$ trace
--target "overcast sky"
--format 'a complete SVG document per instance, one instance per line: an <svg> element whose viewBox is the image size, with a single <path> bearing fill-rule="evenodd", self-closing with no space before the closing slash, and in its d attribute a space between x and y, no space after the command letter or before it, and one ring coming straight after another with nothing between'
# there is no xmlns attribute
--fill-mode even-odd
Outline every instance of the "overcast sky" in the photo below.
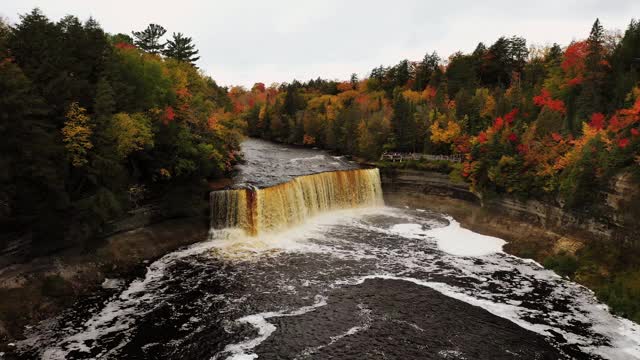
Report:
<svg viewBox="0 0 640 360"><path fill-rule="evenodd" d="M364 77L374 66L395 64L402 59L419 60L427 52L437 51L444 58L457 51L471 52L480 41L491 45L500 35L517 35L525 37L529 44L550 44L555 41L565 45L573 40L587 37L594 18L599 17L605 28L625 30L632 17L640 17L640 0L552 0L504 1L450 0L446 1L406 0L379 1L369 0L269 0L253 1L233 0L221 1L189 0L155 1L122 0L0 0L0 15L16 22L18 16L38 6L54 21L69 13L85 19L93 15L107 32L114 33L144 29L148 23L159 23L170 32L180 32L192 37L200 51L201 59L196 64L222 85L251 85L258 81L266 83L290 81L294 79L305 80L312 78L347 79L353 71Z"/></svg>

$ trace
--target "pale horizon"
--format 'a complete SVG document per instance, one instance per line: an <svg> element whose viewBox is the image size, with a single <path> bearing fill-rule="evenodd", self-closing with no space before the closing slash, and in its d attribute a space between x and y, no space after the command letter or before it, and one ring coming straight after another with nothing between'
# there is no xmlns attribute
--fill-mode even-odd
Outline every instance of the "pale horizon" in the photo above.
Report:
<svg viewBox="0 0 640 360"><path fill-rule="evenodd" d="M624 31L636 13L640 15L640 3L631 1L541 1L513 6L513 2L497 1L479 5L470 1L428 4L420 1L396 1L392 3L377 1L355 1L345 4L339 1L300 3L294 1L214 3L202 1L182 1L178 7L145 1L135 3L120 1L103 2L74 0L25 0L21 2L1 0L0 15L15 23L19 16L38 6L53 22L70 13L84 20L91 16L97 20L106 32L131 34L132 30L143 30L150 22L165 26L168 36L173 32L181 32L192 38L200 52L200 59L196 64L219 84L225 86L241 85L250 88L256 81L268 84L319 78L345 80L353 73L366 77L373 67L394 65L403 59L420 60L426 53L435 51L444 59L457 51L471 52L480 41L488 46L501 36L522 36L531 45L545 46L555 42L567 46L571 41L586 38L595 19L599 17L605 29Z"/></svg>

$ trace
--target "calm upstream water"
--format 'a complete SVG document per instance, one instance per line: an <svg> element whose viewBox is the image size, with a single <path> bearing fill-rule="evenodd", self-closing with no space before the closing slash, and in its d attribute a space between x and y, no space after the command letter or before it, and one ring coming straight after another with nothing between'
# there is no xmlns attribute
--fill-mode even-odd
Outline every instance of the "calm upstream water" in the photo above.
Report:
<svg viewBox="0 0 640 360"><path fill-rule="evenodd" d="M244 145L247 162L237 180L237 189L212 195L212 215L217 228L202 242L167 255L148 266L145 276L127 282L116 279L105 281L104 291L79 303L71 310L32 329L28 339L18 344L22 358L71 359L511 359L640 359L640 326L612 315L587 289L563 279L533 262L502 253L502 240L469 232L447 215L424 209L384 207L377 170L357 170L354 164L319 151L294 149L250 139ZM309 175L334 170L342 172Z"/></svg>

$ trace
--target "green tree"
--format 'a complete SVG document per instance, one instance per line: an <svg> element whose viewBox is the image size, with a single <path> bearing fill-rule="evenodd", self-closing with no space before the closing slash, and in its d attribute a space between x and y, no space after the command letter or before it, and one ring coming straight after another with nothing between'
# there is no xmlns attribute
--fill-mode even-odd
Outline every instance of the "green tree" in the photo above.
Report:
<svg viewBox="0 0 640 360"><path fill-rule="evenodd" d="M350 76L350 81L354 89L356 89L358 85L359 80L357 75L356 73L352 73L351 78Z"/></svg>
<svg viewBox="0 0 640 360"><path fill-rule="evenodd" d="M494 43L482 57L482 64L480 72L480 78L483 84L490 86L501 86L505 88L509 86L513 72L521 72L526 62L528 51L525 38L513 36L512 38L501 37Z"/></svg>
<svg viewBox="0 0 640 360"><path fill-rule="evenodd" d="M195 45L192 42L192 37L186 37L181 33L173 33L173 39L166 42L166 47L163 51L163 55L181 61L193 64L200 58L197 55L199 51L195 49Z"/></svg>
<svg viewBox="0 0 640 360"><path fill-rule="evenodd" d="M153 146L153 135L151 129L151 121L141 113L130 114L124 113L119 113L114 115L107 131L108 137L114 142L116 152L119 158L125 159L132 153Z"/></svg>
<svg viewBox="0 0 640 360"><path fill-rule="evenodd" d="M301 84L294 80L291 85L286 86L286 92L283 105L283 110L286 115L293 117L298 111L303 109L306 105L304 99L300 94L300 90Z"/></svg>
<svg viewBox="0 0 640 360"><path fill-rule="evenodd" d="M5 170L0 171L0 198L5 204L7 212L0 213L1 232L32 232L35 245L34 253L43 253L59 245L59 240L63 238L65 228L64 211L68 205L68 198L65 192L64 170L59 165L65 162L62 148L56 140L56 132L49 122L46 103L34 90L30 81L15 63L5 62L0 65L0 135L4 140L0 145L0 167Z"/></svg>
<svg viewBox="0 0 640 360"><path fill-rule="evenodd" d="M550 109L545 106L540 112L535 123L536 125L536 135L540 138L548 135L552 133L560 133L564 130L570 130L565 128L566 124L563 115L559 112Z"/></svg>
<svg viewBox="0 0 640 360"><path fill-rule="evenodd" d="M93 107L96 117L101 118L106 117L110 117L114 112L116 107L113 89L107 79L103 77L99 81L97 85L96 94Z"/></svg>
<svg viewBox="0 0 640 360"><path fill-rule="evenodd" d="M554 43L549 49L548 53L546 55L544 60L545 62L548 67L552 67L559 66L562 60L562 58L563 52L561 46L556 43Z"/></svg>
<svg viewBox="0 0 640 360"><path fill-rule="evenodd" d="M474 59L472 56L463 54L459 52L450 57L449 65L446 74L448 91L450 96L453 97L459 91L462 89L469 89L474 88L477 81L476 78L476 72L474 66Z"/></svg>
<svg viewBox="0 0 640 360"><path fill-rule="evenodd" d="M115 45L116 44L123 43L127 44L134 45L134 39L129 35L121 33L117 33L119 34L110 35L109 38L110 42Z"/></svg>
<svg viewBox="0 0 640 360"><path fill-rule="evenodd" d="M432 74L439 65L440 59L436 52L430 54L427 53L419 64L416 68L415 75L415 80L413 89L419 91L424 90L429 83Z"/></svg>
<svg viewBox="0 0 640 360"><path fill-rule="evenodd" d="M71 102L77 101L82 107L90 109L95 93L95 86L104 68L105 59L110 47L106 36L95 20L90 19L83 25L76 17L66 16L54 25L39 9L34 9L30 14L21 15L21 22L16 25L10 38L9 45L13 57L50 107L51 120L60 128L65 120L64 115Z"/></svg>
<svg viewBox="0 0 640 360"><path fill-rule="evenodd" d="M154 54L161 54L165 47L165 43L160 40L166 33L166 29L160 25L151 23L146 29L141 31L133 31L132 33L135 39L135 45L147 52Z"/></svg>
<svg viewBox="0 0 640 360"><path fill-rule="evenodd" d="M391 120L391 123L393 135L393 140L396 150L406 152L415 150L415 136L416 132L415 125L415 120L413 114L413 107L411 103L406 100L401 91L399 89L395 91L393 99L393 116Z"/></svg>
<svg viewBox="0 0 640 360"><path fill-rule="evenodd" d="M603 63L604 57L604 30L599 20L597 18L592 27L589 38L587 39L588 51L585 60L585 78L580 92L576 100L576 110L574 120L576 130L580 129L579 123L583 121L587 121L592 114L602 110L604 105L604 94L603 94L605 82L606 70Z"/></svg>
<svg viewBox="0 0 640 360"><path fill-rule="evenodd" d="M610 83L612 101L610 105L611 109L626 107L632 105L626 101L627 95L636 84L640 78L639 74L640 64L640 21L632 20L625 32L623 37L614 50L611 59L611 63L613 76L609 79Z"/></svg>
<svg viewBox="0 0 640 360"><path fill-rule="evenodd" d="M8 44L11 33L11 29L5 20L0 16L0 58L6 58L9 54Z"/></svg>

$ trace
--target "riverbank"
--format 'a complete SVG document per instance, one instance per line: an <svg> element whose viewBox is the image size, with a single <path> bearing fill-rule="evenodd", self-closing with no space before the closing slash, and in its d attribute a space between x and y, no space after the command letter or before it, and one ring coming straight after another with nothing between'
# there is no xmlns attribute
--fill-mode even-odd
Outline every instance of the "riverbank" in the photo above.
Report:
<svg viewBox="0 0 640 360"><path fill-rule="evenodd" d="M382 185L386 203L393 206L404 206L433 209L451 215L465 227L476 232L502 238L509 242L504 248L506 252L525 258L530 258L563 275L594 290L599 299L609 305L615 313L640 322L640 267L636 259L640 252L640 237L627 208L639 196L622 179L609 190L607 206L613 207L609 212L596 215L567 211L555 206L537 201L523 201L506 197L487 200L469 191L467 184L455 181L448 175L437 172L411 169L383 168L381 172Z"/></svg>
<svg viewBox="0 0 640 360"><path fill-rule="evenodd" d="M26 325L30 325L59 313L82 297L97 291L107 278L128 278L133 274L144 273L147 264L160 257L181 247L206 239L208 232L208 220L204 217L194 217L168 220L112 235L104 240L103 245L91 251L83 253L76 249L62 252L49 256L37 258L27 263L10 265L0 270L0 338L0 352L11 351L7 346L8 342L21 338Z"/></svg>

